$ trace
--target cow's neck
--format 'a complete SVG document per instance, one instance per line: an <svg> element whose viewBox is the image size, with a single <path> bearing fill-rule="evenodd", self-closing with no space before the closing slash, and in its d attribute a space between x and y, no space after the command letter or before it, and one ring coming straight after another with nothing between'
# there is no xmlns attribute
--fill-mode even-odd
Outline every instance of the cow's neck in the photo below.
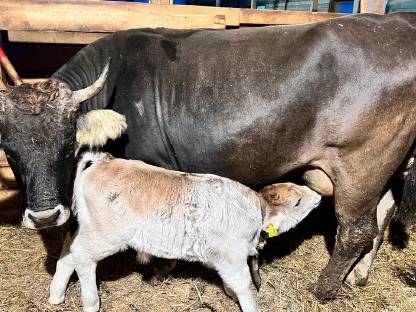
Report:
<svg viewBox="0 0 416 312"><path fill-rule="evenodd" d="M88 111L96 109L105 108L109 106L114 89L118 69L119 60L112 57L112 50L107 47L105 40L101 40L84 48L78 53L73 58L54 73L51 78L58 79L68 84L72 90L78 90L86 87L92 84L98 78L105 66L107 61L111 58L110 64L110 68L107 80L101 92L94 97L84 102L81 106L82 111Z"/></svg>

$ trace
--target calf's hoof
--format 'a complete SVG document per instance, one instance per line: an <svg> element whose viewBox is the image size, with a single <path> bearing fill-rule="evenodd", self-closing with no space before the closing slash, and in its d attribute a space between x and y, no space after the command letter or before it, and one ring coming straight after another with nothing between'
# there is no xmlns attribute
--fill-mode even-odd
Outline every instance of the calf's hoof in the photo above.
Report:
<svg viewBox="0 0 416 312"><path fill-rule="evenodd" d="M233 300L234 302L238 303L238 299L235 293L228 287L224 284L224 286L223 284L224 290L227 296Z"/></svg>
<svg viewBox="0 0 416 312"><path fill-rule="evenodd" d="M100 307L100 302L98 301L97 303L90 305L86 306L85 304L83 307L83 312L98 312Z"/></svg>
<svg viewBox="0 0 416 312"><path fill-rule="evenodd" d="M51 296L49 297L48 302L51 304L56 305L60 304L64 302L64 295L60 297Z"/></svg>
<svg viewBox="0 0 416 312"><path fill-rule="evenodd" d="M326 284L322 284L317 282L310 285L308 289L320 303L326 303L327 301L335 299L338 291L339 287L335 287L331 285Z"/></svg>
<svg viewBox="0 0 416 312"><path fill-rule="evenodd" d="M359 270L355 269L349 273L345 281L348 285L353 286L358 286L362 287L367 285L368 279L368 275L363 275Z"/></svg>

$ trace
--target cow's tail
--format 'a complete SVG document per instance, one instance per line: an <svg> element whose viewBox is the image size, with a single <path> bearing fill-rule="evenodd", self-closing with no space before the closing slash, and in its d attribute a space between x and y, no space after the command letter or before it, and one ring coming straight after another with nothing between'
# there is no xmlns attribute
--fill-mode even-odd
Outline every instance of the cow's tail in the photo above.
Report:
<svg viewBox="0 0 416 312"><path fill-rule="evenodd" d="M416 225L416 162L414 159L413 162L410 166L406 172L401 201L400 205L396 211L394 218L395 221L398 221L405 225Z"/></svg>

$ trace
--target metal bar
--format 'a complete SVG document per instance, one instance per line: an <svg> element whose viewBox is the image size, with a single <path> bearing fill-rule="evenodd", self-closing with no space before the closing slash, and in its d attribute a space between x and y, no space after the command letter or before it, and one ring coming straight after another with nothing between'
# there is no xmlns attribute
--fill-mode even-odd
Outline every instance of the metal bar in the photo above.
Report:
<svg viewBox="0 0 416 312"><path fill-rule="evenodd" d="M351 13L356 14L358 13L359 6L360 4L360 0L354 0L353 7L353 12Z"/></svg>

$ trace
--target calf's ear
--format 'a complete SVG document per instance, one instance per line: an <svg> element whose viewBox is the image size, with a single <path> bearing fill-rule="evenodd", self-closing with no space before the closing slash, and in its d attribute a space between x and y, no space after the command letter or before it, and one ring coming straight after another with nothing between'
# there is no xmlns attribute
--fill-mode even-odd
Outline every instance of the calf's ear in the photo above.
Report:
<svg viewBox="0 0 416 312"><path fill-rule="evenodd" d="M76 139L79 146L98 147L104 146L109 139L115 140L123 134L127 127L126 117L114 111L107 109L103 109L101 110L94 110L80 116L77 121L77 126Z"/></svg>

